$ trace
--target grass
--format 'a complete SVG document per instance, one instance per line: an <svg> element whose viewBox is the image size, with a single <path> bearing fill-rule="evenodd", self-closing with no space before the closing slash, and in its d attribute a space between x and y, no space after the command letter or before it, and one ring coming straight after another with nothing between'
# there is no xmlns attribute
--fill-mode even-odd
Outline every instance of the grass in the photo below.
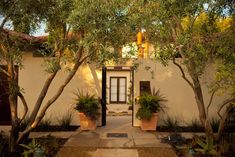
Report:
<svg viewBox="0 0 235 157"><path fill-rule="evenodd" d="M50 118L45 118L44 116L44 118L39 124L37 127L37 129L45 131L49 131L50 125L51 127L52 122Z"/></svg>
<svg viewBox="0 0 235 157"><path fill-rule="evenodd" d="M220 124L220 120L217 118L213 117L211 120L211 125L214 132L217 132Z"/></svg>
<svg viewBox="0 0 235 157"><path fill-rule="evenodd" d="M198 119L192 119L191 123L189 125L193 131L198 132L196 131L200 131L204 128L203 127L201 123Z"/></svg>
<svg viewBox="0 0 235 157"><path fill-rule="evenodd" d="M70 126L73 119L73 117L72 113L68 111L68 112L58 119L59 127L60 125L63 129L68 130Z"/></svg>
<svg viewBox="0 0 235 157"><path fill-rule="evenodd" d="M174 131L179 131L179 120L176 119L178 118L172 118L174 117L167 116L163 121L163 126L166 130L167 129Z"/></svg>

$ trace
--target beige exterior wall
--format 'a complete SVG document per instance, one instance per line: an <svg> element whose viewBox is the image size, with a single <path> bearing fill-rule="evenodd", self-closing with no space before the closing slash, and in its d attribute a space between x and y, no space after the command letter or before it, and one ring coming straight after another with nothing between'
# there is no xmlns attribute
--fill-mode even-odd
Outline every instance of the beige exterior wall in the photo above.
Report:
<svg viewBox="0 0 235 157"><path fill-rule="evenodd" d="M82 65L79 69L74 78L73 78L60 97L49 109L46 113L46 118L51 118L55 124L58 120L60 118L69 112L73 113L73 124L79 124L79 120L78 116L73 108L74 108L74 99L75 97L73 93L79 89L85 92L91 92L98 95L97 87L96 83L93 78L90 68L86 65ZM29 112L31 112L39 94L47 77L47 73L44 71L44 67L42 66L44 62L43 58L39 57L32 57L32 53L25 53L23 57L24 61L23 62L23 68L19 72L19 84L23 90L25 94L25 98L28 103L29 107ZM58 73L50 88L49 89L48 94L43 102L43 105L53 96L66 77L67 73L65 69L62 69L62 71ZM19 104L19 114L21 114L23 107L20 100L18 100ZM101 79L101 71L96 71L98 78Z"/></svg>
<svg viewBox="0 0 235 157"><path fill-rule="evenodd" d="M194 119L199 117L196 103L193 92L191 88L181 76L179 69L172 63L170 61L167 67L162 66L157 60L156 62L149 60L143 59L139 61L140 65L135 73L134 77L135 79L134 84L135 90L135 96L139 96L139 81L150 81L151 89L155 88L156 90L160 88L160 93L165 96L168 101L165 103L167 107L165 113L161 113L159 117L160 119L159 124L163 123L163 119L167 117L175 118L181 122L181 125L185 125L189 124ZM205 74L201 79L203 92L205 96L205 104L208 104L210 96L207 86L209 85L210 78L212 78L213 70L213 65L207 68L206 76ZM215 96L212 107L210 109L210 113L211 117L214 117L218 118L216 112L219 107L214 104L218 104L224 99L223 96ZM134 121L134 126L139 126L139 120L135 118ZM135 105L134 110L134 116L138 109L138 105ZM144 67L150 67L149 71Z"/></svg>
<svg viewBox="0 0 235 157"><path fill-rule="evenodd" d="M165 112L160 114L160 124L167 115L176 118L182 122L182 124L187 124L194 118L198 117L198 112L194 97L192 90L186 82L182 79L181 74L177 67L170 63L168 67L163 67L160 63L144 59L146 60L139 60L140 65L134 75L134 97L139 96L139 81L151 81L151 88L160 89L161 93L165 96L168 101L166 103L167 108ZM79 118L73 108L74 98L74 93L78 89L82 90L85 92L92 92L97 94L97 96L101 97L101 71L93 68L83 64L79 69L76 75L65 89L61 96L49 109L46 114L46 117L53 119L54 123L61 117L70 112L74 114L73 119L73 124L79 125ZM29 106L29 111L31 111L36 101L40 91L47 77L46 73L43 69L43 58L37 57L32 57L32 53L25 53L23 67L19 72L19 84L24 90L26 100ZM58 75L49 89L48 94L43 104L56 92L59 86L63 81L66 76L66 70L62 70ZM130 72L113 72L109 71L107 74L107 102L109 103L109 77L112 76L126 76L128 85L130 81ZM205 101L207 105L209 97L208 91L206 89L209 73L211 72L211 68L209 68L207 75L202 78L204 91L203 92L206 97ZM119 110L119 105L117 108L115 105L109 104L108 107L111 110ZM19 114L21 114L23 107L19 99ZM134 114L134 126L139 126L139 121L136 119ZM214 115L217 106L213 106L211 110L211 115ZM214 101L217 105L222 99L217 97ZM138 105L134 105L134 113L138 110ZM128 106L127 105L123 107L124 111ZM95 74L96 79L93 78Z"/></svg>

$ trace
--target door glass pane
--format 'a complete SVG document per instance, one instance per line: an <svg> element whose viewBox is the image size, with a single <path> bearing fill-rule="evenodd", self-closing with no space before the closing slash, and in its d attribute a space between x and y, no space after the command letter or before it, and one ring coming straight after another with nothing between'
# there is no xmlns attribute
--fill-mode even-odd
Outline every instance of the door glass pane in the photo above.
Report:
<svg viewBox="0 0 235 157"><path fill-rule="evenodd" d="M119 101L124 102L125 100L125 96L127 95L123 94L119 94Z"/></svg>
<svg viewBox="0 0 235 157"><path fill-rule="evenodd" d="M111 91L110 89L111 94L110 92L111 98L110 96L111 101L117 101L117 78L110 78L111 80L110 79L111 83L111 87L110 85Z"/></svg>
<svg viewBox="0 0 235 157"><path fill-rule="evenodd" d="M125 86L126 82L126 79L124 78L120 78L119 81L120 86Z"/></svg>
<svg viewBox="0 0 235 157"><path fill-rule="evenodd" d="M111 94L111 100L112 102L116 102L117 100L117 94Z"/></svg>
<svg viewBox="0 0 235 157"><path fill-rule="evenodd" d="M119 101L120 101L124 102L126 98L125 99L126 95L126 79L124 78L120 78L119 81Z"/></svg>

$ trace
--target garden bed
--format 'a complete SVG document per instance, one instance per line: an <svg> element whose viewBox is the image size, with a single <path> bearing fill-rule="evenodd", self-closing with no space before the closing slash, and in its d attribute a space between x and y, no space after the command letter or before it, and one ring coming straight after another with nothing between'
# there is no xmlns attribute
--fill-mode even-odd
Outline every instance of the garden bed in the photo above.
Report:
<svg viewBox="0 0 235 157"><path fill-rule="evenodd" d="M18 146L16 153L12 154L9 153L8 140L9 140L7 136L1 136L0 141L0 156L3 157L22 157L27 154L27 156L34 156L36 152L41 152L48 157L55 157L55 156L59 150L64 144L67 140L68 139L61 138L57 138L52 136L48 136L40 138L29 139L23 143L25 144L23 145Z"/></svg>
<svg viewBox="0 0 235 157"><path fill-rule="evenodd" d="M61 126L55 126L57 125L53 126L54 125L46 126L39 126L41 125L38 126L31 131L36 132L54 132L69 131L75 131L80 127L78 126L65 126L67 127ZM25 130L23 129L25 128L21 128L21 131Z"/></svg>

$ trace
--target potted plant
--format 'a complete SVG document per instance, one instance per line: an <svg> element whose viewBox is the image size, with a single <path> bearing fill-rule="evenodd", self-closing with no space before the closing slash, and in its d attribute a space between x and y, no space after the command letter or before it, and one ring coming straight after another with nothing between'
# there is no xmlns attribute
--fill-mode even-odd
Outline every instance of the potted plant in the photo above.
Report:
<svg viewBox="0 0 235 157"><path fill-rule="evenodd" d="M144 130L156 130L157 126L158 112L160 111L164 111L164 106L163 102L167 100L159 94L160 91L158 90L157 92L153 91L153 94L150 94L146 93L140 96L139 97L137 101L137 102L140 106L136 114L136 117L141 120L141 129Z"/></svg>
<svg viewBox="0 0 235 157"><path fill-rule="evenodd" d="M99 102L97 98L95 98L95 95L91 95L87 93L85 94L81 93L83 92L78 91L78 94L76 94L77 98L76 99L75 109L79 112L80 122L80 126L81 130L95 130L96 128L96 124L99 114Z"/></svg>

